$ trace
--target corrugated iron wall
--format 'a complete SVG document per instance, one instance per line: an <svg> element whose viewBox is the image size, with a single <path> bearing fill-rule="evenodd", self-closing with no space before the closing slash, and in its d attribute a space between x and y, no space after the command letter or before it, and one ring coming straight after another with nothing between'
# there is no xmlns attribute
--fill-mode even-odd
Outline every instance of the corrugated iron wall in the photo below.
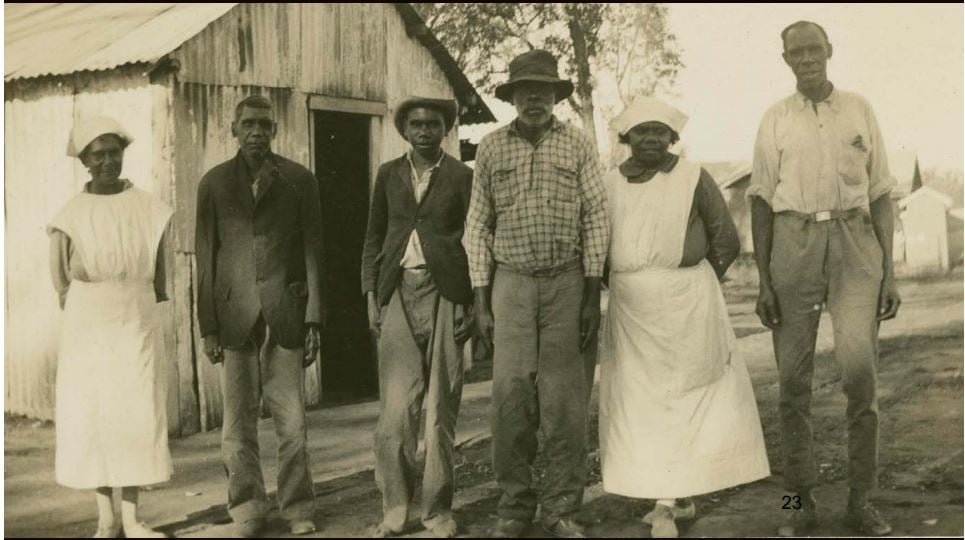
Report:
<svg viewBox="0 0 965 540"><path fill-rule="evenodd" d="M134 136L135 141L125 152L123 174L141 189L160 194L162 187L153 175L152 92L148 77L136 67L93 75L89 73L66 77L52 77L7 83L5 87L5 188L6 228L5 381L5 410L45 419L53 418L54 392L60 309L49 275L49 244L45 227L69 199L81 191L89 176L79 161L65 155L69 133L76 119L102 114L113 116Z"/></svg>
<svg viewBox="0 0 965 540"><path fill-rule="evenodd" d="M311 167L310 95L354 99L386 104L386 116L373 118L372 165L402 154L408 147L391 122L392 106L408 94L453 97L447 78L426 49L407 34L402 19L390 4L241 4L172 54L180 69L171 73L154 73L153 83L142 64L99 72L18 81L6 84L6 206L7 210L5 410L48 419L53 417L53 397L60 310L48 276L48 242L43 228L70 196L79 192L88 175L78 162L64 156L68 134L75 117L111 113L138 139L126 152L124 173L137 185L160 196L175 207L171 245L167 254L170 301L166 305L164 378L168 386L168 410L170 433L183 435L221 425L221 403L218 368L206 362L196 322L196 272L193 253L196 188L204 171L234 155L238 147L229 130L237 101L256 92L272 99L280 129L273 148L280 154ZM322 395L318 364L306 372L307 401L317 403ZM444 144L449 152L458 156L458 138L454 129Z"/></svg>

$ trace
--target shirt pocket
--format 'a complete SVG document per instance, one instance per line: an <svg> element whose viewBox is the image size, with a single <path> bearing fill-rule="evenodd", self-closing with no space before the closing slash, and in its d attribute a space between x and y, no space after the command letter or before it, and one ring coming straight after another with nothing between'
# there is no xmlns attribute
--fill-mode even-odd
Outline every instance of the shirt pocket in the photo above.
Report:
<svg viewBox="0 0 965 540"><path fill-rule="evenodd" d="M846 185L853 186L868 185L868 173L867 169L870 158L870 144L866 135L858 133L850 136L841 141L838 158L838 174Z"/></svg>
<svg viewBox="0 0 965 540"><path fill-rule="evenodd" d="M518 196L518 187L519 183L517 178L516 167L509 167L493 171L491 179L491 188L493 200L493 204L497 212L505 210L511 207Z"/></svg>
<svg viewBox="0 0 965 540"><path fill-rule="evenodd" d="M547 193L550 198L557 201L577 202L579 197L578 180L578 174L576 168L569 164L561 165L558 164L553 167L554 176L548 184L547 189Z"/></svg>

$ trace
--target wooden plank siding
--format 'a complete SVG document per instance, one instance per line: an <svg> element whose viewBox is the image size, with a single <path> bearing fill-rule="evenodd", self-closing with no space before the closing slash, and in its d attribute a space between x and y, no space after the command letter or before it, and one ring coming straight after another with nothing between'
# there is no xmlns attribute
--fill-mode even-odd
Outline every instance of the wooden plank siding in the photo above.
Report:
<svg viewBox="0 0 965 540"><path fill-rule="evenodd" d="M96 114L114 115L136 138L125 154L124 177L175 207L165 258L170 302L163 304L163 344L161 374L168 390L167 410L170 434L180 436L221 426L220 367L208 363L197 323L197 270L193 255L197 186L205 171L235 155L238 143L230 133L236 103L246 96L259 93L271 99L280 128L272 150L313 169L311 107L365 114L371 118L370 183L379 164L402 154L408 147L391 121L395 105L408 94L454 97L448 78L424 45L408 34L401 16L393 4L285 4L239 4L168 55L168 60L152 74L148 64L131 64L108 70L19 80L5 83L6 233L6 294L5 410L52 420L60 310L48 274L46 224L89 178L79 161L65 156L67 136L76 119ZM321 401L321 370L318 362L306 371L306 401L313 405ZM458 157L459 142L455 128L444 141L445 150Z"/></svg>

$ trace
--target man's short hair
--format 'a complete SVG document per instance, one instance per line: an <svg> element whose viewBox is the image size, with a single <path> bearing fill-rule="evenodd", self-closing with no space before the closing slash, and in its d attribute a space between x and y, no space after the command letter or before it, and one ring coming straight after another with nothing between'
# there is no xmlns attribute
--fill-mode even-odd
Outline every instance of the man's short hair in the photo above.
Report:
<svg viewBox="0 0 965 540"><path fill-rule="evenodd" d="M264 96L258 95L250 95L241 100L236 106L234 119L235 123L240 117L244 108L246 107L251 108L271 110L273 108L270 100Z"/></svg>
<svg viewBox="0 0 965 540"><path fill-rule="evenodd" d="M788 33L792 30L809 26L813 26L817 28L822 35L826 43L830 43L828 36L824 28L820 24L810 21L800 20L788 25L781 33L782 45L786 50L786 38Z"/></svg>

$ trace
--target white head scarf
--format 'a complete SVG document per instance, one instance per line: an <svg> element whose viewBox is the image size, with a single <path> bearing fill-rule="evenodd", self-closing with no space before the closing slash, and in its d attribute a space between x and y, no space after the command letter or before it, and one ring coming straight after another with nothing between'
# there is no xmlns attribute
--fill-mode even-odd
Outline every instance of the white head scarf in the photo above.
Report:
<svg viewBox="0 0 965 540"><path fill-rule="evenodd" d="M622 137L635 126L647 122L659 122L668 126L679 135L688 121L688 117L684 113L663 101L652 97L640 96L613 120L613 126Z"/></svg>
<svg viewBox="0 0 965 540"><path fill-rule="evenodd" d="M71 157L78 157L89 144L101 135L110 134L116 135L123 140L125 147L134 141L133 137L116 121L112 118L104 116L98 116L77 121L71 131L67 147L67 155Z"/></svg>

